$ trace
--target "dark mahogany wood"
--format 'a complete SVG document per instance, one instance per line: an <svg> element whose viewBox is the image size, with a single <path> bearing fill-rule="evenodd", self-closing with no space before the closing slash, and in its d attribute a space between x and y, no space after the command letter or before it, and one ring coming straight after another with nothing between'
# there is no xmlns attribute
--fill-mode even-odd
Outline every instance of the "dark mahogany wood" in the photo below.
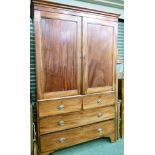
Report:
<svg viewBox="0 0 155 155"><path fill-rule="evenodd" d="M76 51L77 42L76 37L77 39L77 27L76 22L70 21L59 20L59 19L42 18L41 20L42 38L42 46L43 58L44 72L45 88L45 92L64 91L77 89L77 49Z"/></svg>
<svg viewBox="0 0 155 155"><path fill-rule="evenodd" d="M32 0L34 12L36 57L37 89L37 98L38 102L37 107L37 120L39 155L46 155L60 148L62 148L101 137L110 137L111 141L115 141L117 134L117 103L115 95L116 91L116 65L117 31L117 25L118 15L95 10L49 2L48 0Z"/></svg>
<svg viewBox="0 0 155 155"><path fill-rule="evenodd" d="M113 80L113 28L109 26L107 26L96 24L90 24L89 22L88 27L88 33L87 31L88 37L88 88L97 87L112 86Z"/></svg>

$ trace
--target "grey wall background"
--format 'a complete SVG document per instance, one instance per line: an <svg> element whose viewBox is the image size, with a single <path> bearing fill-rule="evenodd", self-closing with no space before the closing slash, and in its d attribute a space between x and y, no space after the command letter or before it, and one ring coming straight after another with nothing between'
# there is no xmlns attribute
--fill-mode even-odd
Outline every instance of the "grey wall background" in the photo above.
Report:
<svg viewBox="0 0 155 155"><path fill-rule="evenodd" d="M35 56L35 42L34 27L34 23L32 19L30 19L30 91L31 103L34 105L36 101L36 71Z"/></svg>
<svg viewBox="0 0 155 155"><path fill-rule="evenodd" d="M119 20L118 25L118 41L117 39L118 42L117 44L118 50L119 63L120 61L121 63L117 65L117 71L118 73L122 73L123 76L124 72L124 20Z"/></svg>

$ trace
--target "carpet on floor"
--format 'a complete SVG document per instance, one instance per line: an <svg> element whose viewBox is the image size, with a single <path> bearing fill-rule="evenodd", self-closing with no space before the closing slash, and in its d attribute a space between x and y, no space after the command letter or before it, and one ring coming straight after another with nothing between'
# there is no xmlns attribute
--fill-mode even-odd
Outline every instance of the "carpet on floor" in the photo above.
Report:
<svg viewBox="0 0 155 155"><path fill-rule="evenodd" d="M124 155L124 140L122 139L120 139L113 143L110 143L109 139L98 139L96 140L90 141L85 143L81 143L81 144L70 147L60 150L57 151L49 155Z"/></svg>

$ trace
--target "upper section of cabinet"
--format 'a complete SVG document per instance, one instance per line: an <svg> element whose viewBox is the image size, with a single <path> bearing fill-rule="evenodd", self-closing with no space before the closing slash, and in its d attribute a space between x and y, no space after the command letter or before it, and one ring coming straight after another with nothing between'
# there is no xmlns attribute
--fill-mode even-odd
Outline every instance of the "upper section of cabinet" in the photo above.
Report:
<svg viewBox="0 0 155 155"><path fill-rule="evenodd" d="M91 10L63 5L53 3L49 3L44 1L33 1L34 7L34 17L35 31L36 51L37 87L37 92L38 100L78 95L85 94L89 94L101 92L106 91L110 91L115 90L115 63L116 53L117 19L118 15Z"/></svg>

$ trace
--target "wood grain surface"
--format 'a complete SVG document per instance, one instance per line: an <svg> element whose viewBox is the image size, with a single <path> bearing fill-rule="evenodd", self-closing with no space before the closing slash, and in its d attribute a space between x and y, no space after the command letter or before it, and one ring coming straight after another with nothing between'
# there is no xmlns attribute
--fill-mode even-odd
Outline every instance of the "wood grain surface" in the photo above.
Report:
<svg viewBox="0 0 155 155"><path fill-rule="evenodd" d="M72 112L78 111L82 110L82 98L73 98L69 99L59 99L51 101L45 101L37 103L39 104L39 111L38 111L40 119L41 118L46 116L50 116L54 115L67 113Z"/></svg>
<svg viewBox="0 0 155 155"><path fill-rule="evenodd" d="M45 0L41 1L33 0L34 11L36 50L37 82L37 98L38 102L37 107L37 114L39 154L47 154L56 150L62 148L77 144L94 139L102 137L109 137L112 143L116 140L117 134L117 122L116 85L116 63L117 33L117 27L118 15L100 11L49 2Z"/></svg>
<svg viewBox="0 0 155 155"><path fill-rule="evenodd" d="M41 152L52 151L54 151L60 148L62 148L73 145L78 144L83 142L101 137L110 137L114 132L115 127L114 126L114 120L109 121L103 122L102 122L77 128L55 133L44 135L40 137ZM60 139L64 138L64 142L62 142L61 144ZM102 131L99 131L100 130Z"/></svg>
<svg viewBox="0 0 155 155"><path fill-rule="evenodd" d="M116 39L116 31L115 33L116 23L114 22L106 21L93 18L88 18L84 17L83 20L83 58L84 56L82 63L82 78L83 82L82 86L83 90L83 94L90 94L99 92L110 91L115 90L115 54L114 54L116 49L115 45Z"/></svg>
<svg viewBox="0 0 155 155"><path fill-rule="evenodd" d="M77 50L76 48L77 44L76 40L77 36L77 27L76 22L70 21L65 21L57 19L42 18L41 20L42 38L43 61L44 66L45 84L45 92L64 91L77 89Z"/></svg>
<svg viewBox="0 0 155 155"><path fill-rule="evenodd" d="M36 50L37 75L37 85L38 99L44 99L58 97L68 96L80 94L81 86L81 64L80 60L81 56L81 17L77 17L69 15L66 15L55 13L44 12L35 10L35 16Z"/></svg>
<svg viewBox="0 0 155 155"><path fill-rule="evenodd" d="M114 106L109 106L111 107L100 108L88 110L77 112L70 113L66 114L53 116L49 117L41 118L40 121L40 134L46 134L52 132L59 131L72 128L89 124L106 120L111 119L113 119L115 116L115 110ZM60 121L61 123L63 120L64 124L62 125L60 125Z"/></svg>
<svg viewBox="0 0 155 155"><path fill-rule="evenodd" d="M90 23L86 26L88 26L88 33L87 31L88 37L87 35L88 39L88 88L97 87L112 86L113 78L113 49L112 51L113 45L113 29L112 27L96 24L92 24Z"/></svg>
<svg viewBox="0 0 155 155"><path fill-rule="evenodd" d="M83 97L83 109L89 109L102 107L111 105L115 104L115 92L105 92L107 93L103 93L95 95L90 95Z"/></svg>

